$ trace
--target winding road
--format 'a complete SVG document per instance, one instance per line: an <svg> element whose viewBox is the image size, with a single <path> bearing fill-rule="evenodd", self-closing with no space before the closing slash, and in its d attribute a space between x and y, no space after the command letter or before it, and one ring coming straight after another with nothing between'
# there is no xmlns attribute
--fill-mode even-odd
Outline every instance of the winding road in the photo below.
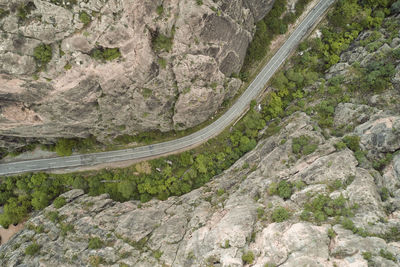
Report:
<svg viewBox="0 0 400 267"><path fill-rule="evenodd" d="M112 151L53 158L22 161L0 164L0 175L8 175L26 172L51 170L53 169L72 168L132 160L136 160L144 158L152 157L183 150L194 146L204 142L217 135L242 115L252 100L256 98L262 91L269 80L282 64L288 57L308 31L334 2L336 0L320 0L320 2L313 8L271 59L265 66L245 91L231 108L213 123L194 133L184 137L170 141L139 147L128 149Z"/></svg>

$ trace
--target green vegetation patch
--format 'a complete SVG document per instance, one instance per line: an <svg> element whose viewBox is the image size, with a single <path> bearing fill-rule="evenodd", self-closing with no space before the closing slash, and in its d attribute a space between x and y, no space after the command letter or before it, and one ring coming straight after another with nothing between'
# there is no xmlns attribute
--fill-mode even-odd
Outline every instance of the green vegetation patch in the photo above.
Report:
<svg viewBox="0 0 400 267"><path fill-rule="evenodd" d="M301 156L302 155L308 155L312 153L317 149L318 145L311 137L304 135L301 136L296 138L293 138L292 145L292 151L293 153Z"/></svg>
<svg viewBox="0 0 400 267"><path fill-rule="evenodd" d="M27 255L32 256L36 254L40 251L40 246L36 243L32 243L32 244L27 247L26 246L25 253Z"/></svg>
<svg viewBox="0 0 400 267"><path fill-rule="evenodd" d="M72 139L62 138L58 139L57 143L53 146L42 146L42 149L47 150L54 151L60 156L68 156L72 155L73 151L85 152L92 148L93 147L98 144L98 143L95 137L91 136L87 137L89 138L76 138Z"/></svg>
<svg viewBox="0 0 400 267"><path fill-rule="evenodd" d="M348 208L347 200L341 195L335 199L330 198L328 195L319 194L311 200L304 205L304 210L300 216L302 220L319 222L318 223L326 221L330 217L341 216L348 217L353 215L352 210L349 206Z"/></svg>
<svg viewBox="0 0 400 267"><path fill-rule="evenodd" d="M159 16L160 16L164 13L164 9L162 5L161 5L157 6L157 7L156 11Z"/></svg>
<svg viewBox="0 0 400 267"><path fill-rule="evenodd" d="M0 8L0 19L1 19L7 16L10 12L9 11L2 8Z"/></svg>
<svg viewBox="0 0 400 267"><path fill-rule="evenodd" d="M267 16L266 16L256 24L256 32L254 37L248 49L243 67L241 71L241 77L243 78L247 76L246 72L256 63L265 57L268 51L270 43L276 35L286 33L288 29L288 25L294 23L297 18L301 15L305 7L311 0L303 0L297 1L295 8L295 13L287 12L286 13L287 0L277 0L270 11ZM286 12L284 16L283 15Z"/></svg>
<svg viewBox="0 0 400 267"><path fill-rule="evenodd" d="M167 60L164 58L159 58L158 61L159 64L162 69L165 69L167 65Z"/></svg>
<svg viewBox="0 0 400 267"><path fill-rule="evenodd" d="M94 238L90 238L88 245L88 248L91 249L99 249L103 247L104 245L104 243L100 238L96 237L92 237Z"/></svg>
<svg viewBox="0 0 400 267"><path fill-rule="evenodd" d="M111 61L117 59L121 57L121 54L119 48L105 48L100 46L94 49L90 52L90 56L96 60L104 62L107 61Z"/></svg>
<svg viewBox="0 0 400 267"><path fill-rule="evenodd" d="M91 16L86 12L85 11L81 11L79 14L79 18L81 22L85 25L89 24L92 20Z"/></svg>
<svg viewBox="0 0 400 267"><path fill-rule="evenodd" d="M244 264L252 264L254 261L255 257L253 252L249 250L250 251L245 252L242 256L242 260Z"/></svg>
<svg viewBox="0 0 400 267"><path fill-rule="evenodd" d="M172 50L173 42L173 36L171 37L166 36L158 32L152 40L152 44L154 51L159 52L169 52Z"/></svg>
<svg viewBox="0 0 400 267"><path fill-rule="evenodd" d="M52 49L51 45L43 44L38 45L40 46L35 47L33 52L33 56L37 64L40 68L43 68L51 61L52 57Z"/></svg>
<svg viewBox="0 0 400 267"><path fill-rule="evenodd" d="M278 183L279 184L272 182L274 183L271 183L268 189L268 193L271 195L278 195L282 198L286 200L290 198L293 192L293 185L289 182L283 180Z"/></svg>
<svg viewBox="0 0 400 267"><path fill-rule="evenodd" d="M381 249L379 253L380 256L389 260L394 261L392 262L397 262L397 260L395 256L393 255L394 254L386 250Z"/></svg>
<svg viewBox="0 0 400 267"><path fill-rule="evenodd" d="M18 5L17 12L17 16L20 22L22 22L26 20L28 16L32 11L36 9L36 7L34 3L32 2L27 2L29 3L24 3L19 6Z"/></svg>
<svg viewBox="0 0 400 267"><path fill-rule="evenodd" d="M290 218L290 214L288 210L282 207L278 207L273 210L271 218L273 222L282 222Z"/></svg>
<svg viewBox="0 0 400 267"><path fill-rule="evenodd" d="M53 202L54 207L57 209L58 209L62 207L67 203L65 198L63 197L57 197Z"/></svg>

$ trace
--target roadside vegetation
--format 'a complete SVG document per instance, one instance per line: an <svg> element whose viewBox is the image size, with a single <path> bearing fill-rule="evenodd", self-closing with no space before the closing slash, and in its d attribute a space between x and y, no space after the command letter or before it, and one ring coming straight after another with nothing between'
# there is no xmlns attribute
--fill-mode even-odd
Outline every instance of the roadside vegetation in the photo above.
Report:
<svg viewBox="0 0 400 267"><path fill-rule="evenodd" d="M391 51L381 57L370 68L354 67L360 72L355 72L355 76L368 85L375 83L382 86L361 86L359 81L345 83L339 78L333 78L327 81L321 81L318 89L311 92L303 89L321 79L329 67L338 62L340 53L348 48L362 30L372 30L385 26L397 35L400 28L399 24L389 25L383 19L391 13L390 9L394 1L371 1L339 0L321 30L323 34L322 38L313 38L300 45L299 50L303 55L292 58L289 67L276 74L271 84L274 90L262 101L262 111L258 112L255 108L256 102L252 102L250 110L237 124L203 145L191 151L150 161L126 168L82 173L60 174L32 173L4 178L3 182L0 186L0 205L4 206L4 213L0 215L0 223L5 227L19 222L27 216L30 211L42 209L47 206L60 194L73 188L81 188L90 195L109 194L112 199L119 201L135 199L145 202L155 197L163 200L173 195L181 195L205 184L212 178L228 168L244 154L254 148L259 138L259 131L269 124L267 134L279 131L277 124L281 118L299 110L306 111L323 130L342 136L346 133L333 128L333 112L338 103L349 100L352 95L378 92L384 89L392 75L390 64L398 55L398 51ZM304 220L323 221L330 217L347 214L351 211L341 200L332 200L325 196L319 196L306 206ZM313 152L317 147L316 142L307 136L301 136L293 143L292 152L299 157ZM286 199L292 195L293 185L289 183L280 183L271 189L271 194L277 194ZM354 137L343 138L341 147L346 146L359 152L358 141ZM274 221L280 221L289 218L289 212L278 207L274 213ZM73 145L66 142L59 144L58 151L66 155L71 153ZM314 106L305 105L316 99L324 99ZM57 200L55 205L59 206L62 201Z"/></svg>
<svg viewBox="0 0 400 267"><path fill-rule="evenodd" d="M266 16L256 24L256 31L253 40L249 46L243 66L240 75L241 79L247 79L249 76L249 70L259 63L259 61L263 59L269 51L269 48L272 41L277 35L287 33L289 25L294 23L298 17L302 14L306 6L311 0L300 0L295 4L295 13L286 10L287 0L277 0L268 15Z"/></svg>

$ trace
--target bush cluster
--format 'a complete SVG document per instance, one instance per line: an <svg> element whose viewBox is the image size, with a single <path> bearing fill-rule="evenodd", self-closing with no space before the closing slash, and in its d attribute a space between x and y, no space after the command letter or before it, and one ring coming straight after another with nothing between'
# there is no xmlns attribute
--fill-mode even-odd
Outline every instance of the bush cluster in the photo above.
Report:
<svg viewBox="0 0 400 267"><path fill-rule="evenodd" d="M282 207L278 207L273 210L271 218L273 222L282 222L288 219L289 219L290 215L289 211L286 209Z"/></svg>
<svg viewBox="0 0 400 267"><path fill-rule="evenodd" d="M302 220L311 221L322 222L327 221L328 217L343 216L347 217L352 215L351 207L350 209L347 204L347 200L341 195L335 199L333 199L326 195L322 194L319 194L311 200L304 205L304 210L300 216Z"/></svg>
<svg viewBox="0 0 400 267"><path fill-rule="evenodd" d="M90 15L86 12L85 11L81 11L79 14L79 18L81 22L85 25L89 24L90 23L92 19Z"/></svg>
<svg viewBox="0 0 400 267"><path fill-rule="evenodd" d="M292 145L292 151L294 154L301 155L308 155L312 153L317 149L318 145L311 137L304 135L301 136L296 138L293 138Z"/></svg>
<svg viewBox="0 0 400 267"><path fill-rule="evenodd" d="M121 54L119 48L106 48L99 46L91 51L90 54L91 57L99 61L111 61L117 59L121 57Z"/></svg>
<svg viewBox="0 0 400 267"><path fill-rule="evenodd" d="M268 193L271 195L278 195L282 198L286 200L290 198L293 192L293 185L289 182L283 180L278 183L279 184L272 182L274 183L271 183L268 189Z"/></svg>
<svg viewBox="0 0 400 267"><path fill-rule="evenodd" d="M42 44L34 48L33 55L33 56L36 61L36 62L41 68L46 66L50 61L52 58L52 48L50 45Z"/></svg>

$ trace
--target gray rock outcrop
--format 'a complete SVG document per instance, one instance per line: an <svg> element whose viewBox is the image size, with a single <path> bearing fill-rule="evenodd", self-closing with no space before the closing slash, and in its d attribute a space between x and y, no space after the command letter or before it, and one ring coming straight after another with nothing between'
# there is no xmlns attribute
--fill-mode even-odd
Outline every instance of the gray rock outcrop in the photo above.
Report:
<svg viewBox="0 0 400 267"><path fill-rule="evenodd" d="M13 147L13 143L4 137L42 138L71 137L86 137L91 134L104 141L121 134L133 134L144 131L155 130L166 131L192 127L206 120L213 115L225 100L233 96L241 84L240 80L231 77L231 73L237 73L241 68L248 45L252 38L255 22L265 16L272 6L274 0L196 1L172 1L92 0L86 1L64 0L1 0L0 33L0 125L1 146ZM35 63L35 48L43 43L52 47L52 58L45 68ZM119 58L109 61L98 60L93 54L108 48L118 48L121 54Z"/></svg>
<svg viewBox="0 0 400 267"><path fill-rule="evenodd" d="M363 254L371 252L370 262L380 266L399 266L394 262L383 257L380 251L389 252L400 260L400 243L386 240L377 236L400 226L400 215L398 210L388 214L384 207L387 201L398 201L400 197L398 193L384 203L381 199L377 187L384 184L387 176L392 175L396 178L394 188L400 185L397 156L393 161L393 168L383 176L360 167L352 151L348 149L336 151L333 146L338 140L333 138L327 140L313 127L313 123L305 113L296 113L281 123L282 129L279 134L261 141L253 151L247 154L230 168L205 186L180 197L172 197L165 201L153 200L145 204L135 201L120 203L110 200L107 195L91 197L78 190L69 191L63 195L68 203L57 210L52 205L26 222L28 226L0 248L2 266L40 266L67 266L88 265L98 262L102 266L119 266L124 263L130 266L244 266L242 256L250 251L254 254L254 266L264 266L268 264L297 267L299 263L309 266L369 266ZM299 219L305 204L319 194L327 194L334 199L342 195L348 200L350 206L357 204L353 220L356 226L365 229L370 234L363 237L336 224L333 228L327 223L317 224ZM300 158L292 153L292 139L305 134L319 141L318 148L311 154ZM282 179L289 181L294 184L304 183L288 200L269 194L268 189L271 183ZM281 205L293 214L285 222L272 222L271 217L273 210ZM33 242L40 246L40 253L32 257L24 255L24 249ZM328 187L336 181L346 181L353 176L347 187L332 190ZM88 242L97 236L103 243L101 248L90 248ZM48 213L58 211L60 222L49 221ZM39 226L43 226L43 232L36 231ZM70 230L65 231L67 225L73 226ZM245 164L251 167L244 168Z"/></svg>

